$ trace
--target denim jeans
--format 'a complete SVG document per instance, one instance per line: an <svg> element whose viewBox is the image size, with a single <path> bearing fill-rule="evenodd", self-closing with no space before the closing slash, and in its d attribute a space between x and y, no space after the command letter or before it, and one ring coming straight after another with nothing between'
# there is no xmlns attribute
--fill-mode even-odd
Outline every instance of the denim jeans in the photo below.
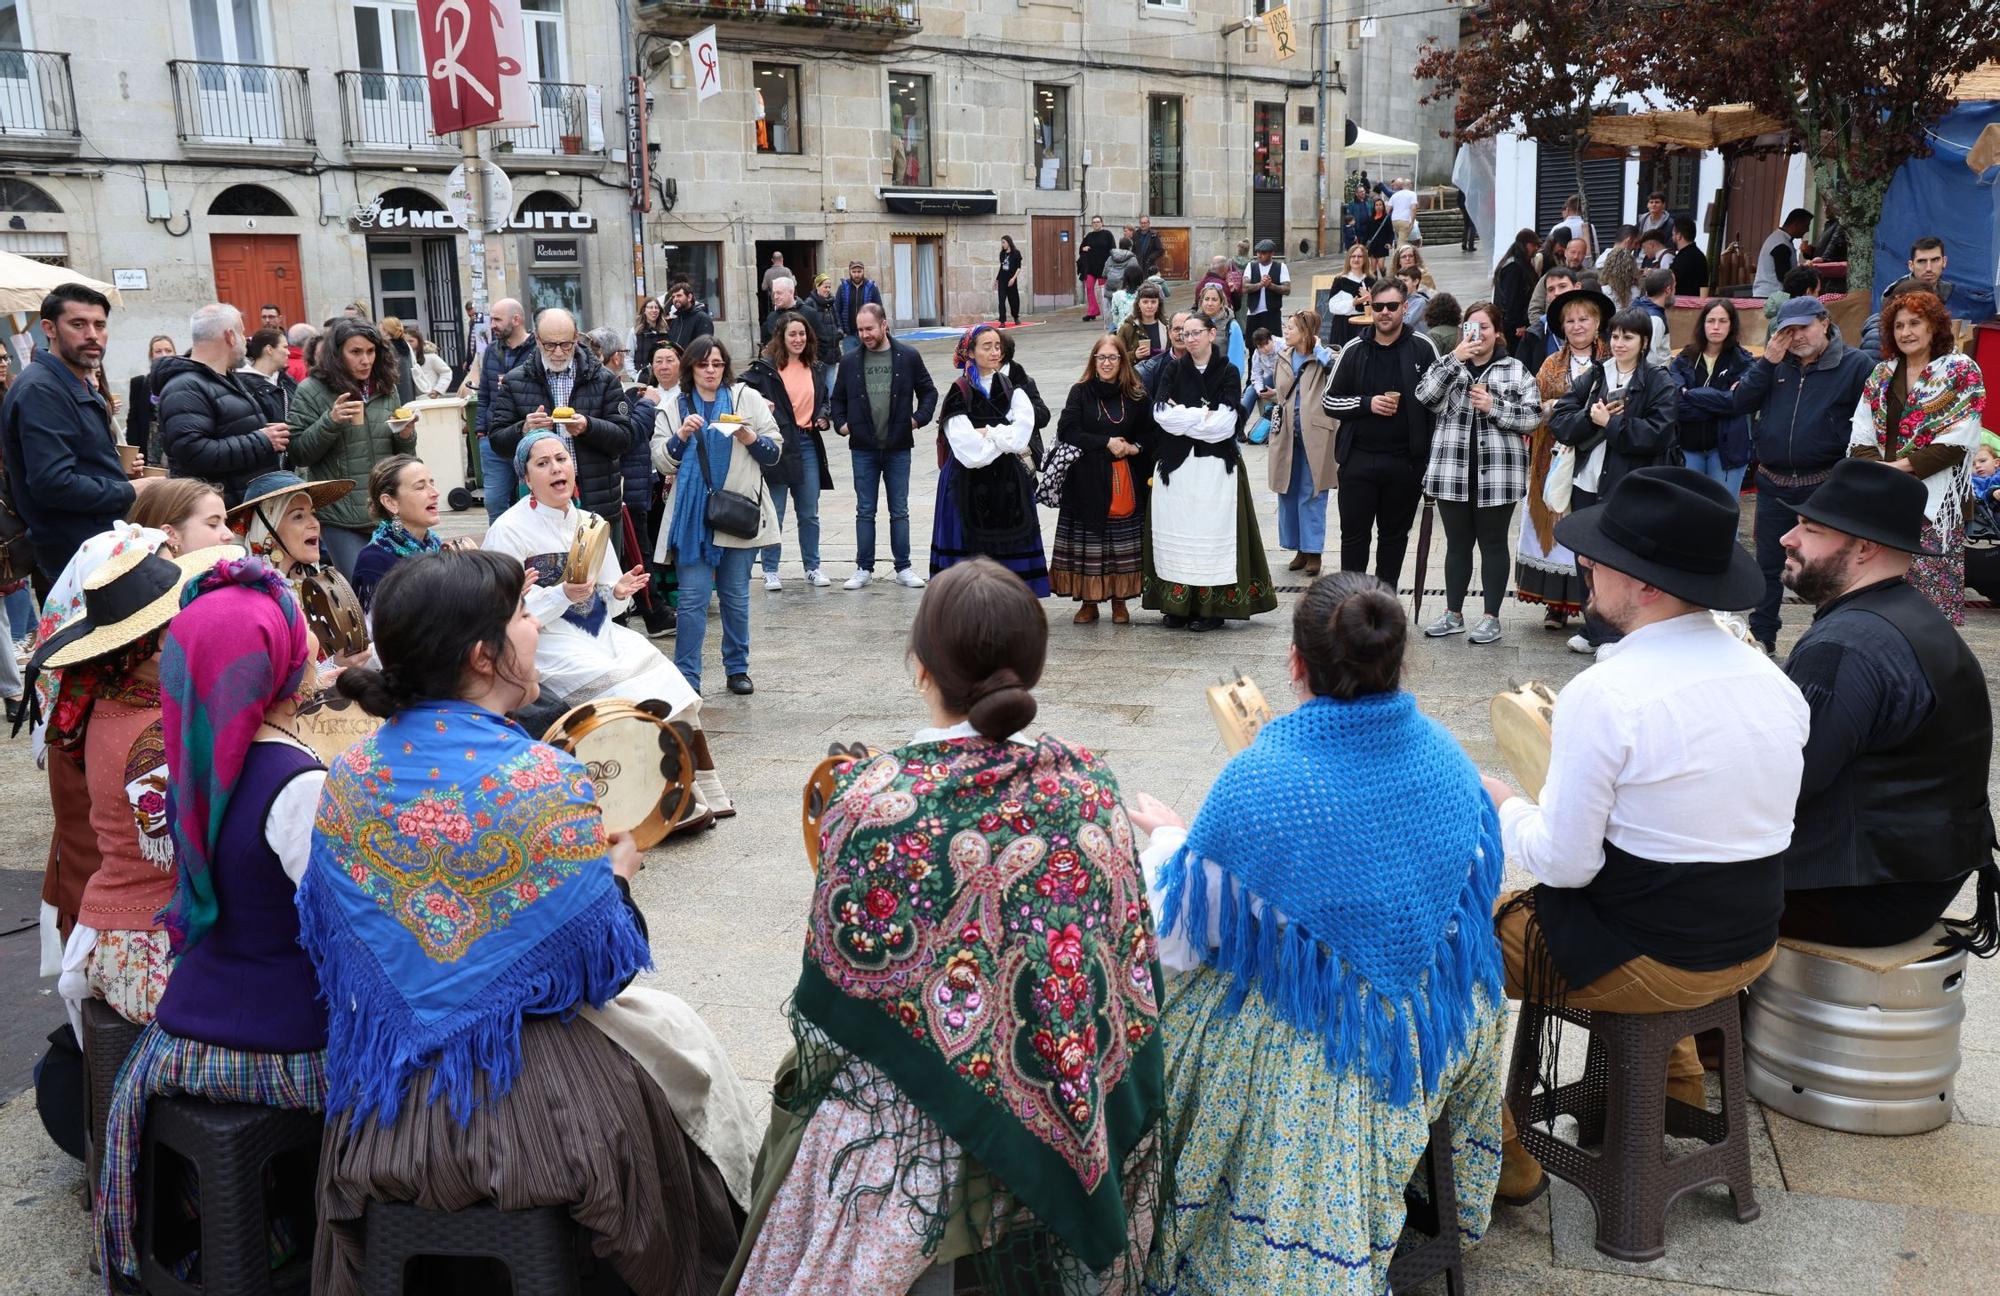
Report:
<svg viewBox="0 0 2000 1296"><path fill-rule="evenodd" d="M485 506L491 521L496 521L516 500L517 480L512 459L492 448L488 439L483 436L478 439Z"/></svg>
<svg viewBox="0 0 2000 1296"><path fill-rule="evenodd" d="M709 602L712 592L720 601L722 624L722 661L726 676L747 673L749 646L749 581L754 549L722 548L720 562L713 566L681 558L677 565L678 598L674 662L679 671L698 695L701 690L701 670Z"/></svg>
<svg viewBox="0 0 2000 1296"><path fill-rule="evenodd" d="M10 595L0 607L0 698L14 699L20 697L23 691L23 680L15 652L15 635L10 610L15 601ZM22 623L25 628L33 628L35 620L31 619Z"/></svg>
<svg viewBox="0 0 2000 1296"><path fill-rule="evenodd" d="M911 562L908 493L912 453L910 449L891 451L868 450L857 447L852 450L853 479L856 501L857 570L871 571L875 561L877 500L878 483L886 489L890 520L890 543L895 570L899 572L909 568Z"/></svg>
<svg viewBox="0 0 2000 1296"><path fill-rule="evenodd" d="M841 338L841 347L843 356L858 350L860 345L857 334L846 334Z"/></svg>
<svg viewBox="0 0 2000 1296"><path fill-rule="evenodd" d="M1741 465L1731 468L1723 467L1720 450L1715 449L1698 451L1684 449L1685 466L1700 472L1725 486L1733 496L1739 494L1747 465Z"/></svg>
<svg viewBox="0 0 2000 1296"><path fill-rule="evenodd" d="M320 540L322 559L333 564L343 576L352 579L356 561L368 543L371 533L364 533L329 524L322 524Z"/></svg>
<svg viewBox="0 0 2000 1296"><path fill-rule="evenodd" d="M30 589L25 586L4 598L4 612L9 625L18 628L13 635L17 639L35 627L39 619L39 607Z"/></svg>
<svg viewBox="0 0 2000 1296"><path fill-rule="evenodd" d="M821 489L817 446L809 436L801 436L797 455L802 471L801 483L795 487L779 482L768 485L780 534L784 523L788 497L796 500L799 550L804 569L809 572L820 567L820 537L819 500ZM761 549L761 566L766 573L775 573L778 569L782 547L782 540Z"/></svg>
<svg viewBox="0 0 2000 1296"><path fill-rule="evenodd" d="M1818 485L1788 487L1776 485L1759 473L1754 518L1754 537L1756 558L1765 580L1764 594L1747 620L1752 633L1761 644L1774 644L1780 621L1780 606L1783 594L1781 575L1785 558L1780 539L1798 524L1793 506L1809 497Z"/></svg>

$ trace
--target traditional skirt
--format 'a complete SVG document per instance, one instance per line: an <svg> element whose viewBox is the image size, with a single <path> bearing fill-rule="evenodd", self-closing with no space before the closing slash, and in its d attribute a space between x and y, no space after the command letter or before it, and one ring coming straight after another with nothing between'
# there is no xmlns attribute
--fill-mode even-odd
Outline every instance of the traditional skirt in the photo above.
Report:
<svg viewBox="0 0 2000 1296"><path fill-rule="evenodd" d="M1926 522L1920 534L1920 543L1928 549L1947 549L1940 557L1913 557L1908 576L1909 583L1923 593L1954 626L1964 625L1964 553L1962 532L1949 548L1942 543L1936 522Z"/></svg>
<svg viewBox="0 0 2000 1296"><path fill-rule="evenodd" d="M1038 598L1050 595L1049 569L1044 553L1035 504L1031 496L1020 501L1023 523L1006 534L974 539L964 512L969 473L955 457L947 457L939 476L935 502L929 574L935 576L958 562L984 555L1016 573Z"/></svg>
<svg viewBox="0 0 2000 1296"><path fill-rule="evenodd" d="M1554 541L1546 552L1542 549L1530 514L1525 508L1521 514L1515 569L1516 598L1525 603L1546 605L1550 611L1571 615L1581 614L1586 592L1572 552Z"/></svg>
<svg viewBox="0 0 2000 1296"><path fill-rule="evenodd" d="M1136 509L1130 517L1106 520L1102 525L1086 525L1065 514L1058 516L1050 571L1052 592L1087 602L1138 597L1141 591L1145 519Z"/></svg>
<svg viewBox="0 0 2000 1296"><path fill-rule="evenodd" d="M1240 463L1226 476L1234 478L1235 494L1233 582L1202 585L1168 579L1159 573L1152 522L1159 509L1179 507L1179 497L1156 484L1150 504L1142 554L1142 606L1176 616L1230 619L1246 619L1258 613L1276 609L1277 601L1250 494L1245 465ZM1202 464L1213 464L1220 471L1220 460L1192 457L1173 474L1177 478Z"/></svg>
<svg viewBox="0 0 2000 1296"><path fill-rule="evenodd" d="M445 1102L428 1103L429 1072L416 1075L395 1122L386 1128L371 1117L357 1126L344 1115L330 1120L322 1151L319 1200L320 1244L315 1253L314 1292L358 1296L363 1291L364 1211L368 1200L408 1202L429 1210L454 1211L489 1202L504 1211L559 1206L592 1235L593 1250L640 1296L703 1296L716 1291L736 1251L741 1215L716 1167L683 1132L665 1096L641 1065L586 1020L536 1017L522 1023L522 1067L507 1095L481 1103L461 1127Z"/></svg>
<svg viewBox="0 0 2000 1296"><path fill-rule="evenodd" d="M1406 1219L1404 1192L1428 1144L1430 1122L1450 1103L1460 1234L1476 1242L1488 1224L1499 1173L1505 1011L1482 999L1475 1027L1433 1092L1399 1108L1375 1100L1365 1075L1329 1071L1322 1037L1300 1031L1271 1013L1255 989L1231 1012L1232 977L1206 968L1171 980L1160 1031L1167 1044L1166 1191L1145 1289L1203 1295L1244 1292L1376 1295L1387 1291L1387 1268Z"/></svg>

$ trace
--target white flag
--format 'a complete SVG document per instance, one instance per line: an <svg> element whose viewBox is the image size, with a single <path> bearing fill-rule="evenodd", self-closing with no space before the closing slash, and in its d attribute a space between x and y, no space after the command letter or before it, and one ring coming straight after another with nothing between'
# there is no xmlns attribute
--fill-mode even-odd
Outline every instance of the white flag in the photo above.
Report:
<svg viewBox="0 0 2000 1296"><path fill-rule="evenodd" d="M705 101L723 89L721 78L715 28L711 26L692 36L688 47L691 60L698 101Z"/></svg>

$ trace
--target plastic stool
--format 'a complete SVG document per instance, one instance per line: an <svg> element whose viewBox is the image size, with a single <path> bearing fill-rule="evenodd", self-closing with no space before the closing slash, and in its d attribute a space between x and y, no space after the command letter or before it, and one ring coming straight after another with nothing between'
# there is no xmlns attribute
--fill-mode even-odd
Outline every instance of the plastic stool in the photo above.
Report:
<svg viewBox="0 0 2000 1296"><path fill-rule="evenodd" d="M407 1268L414 1259L430 1258L496 1261L507 1270L514 1296L607 1296L630 1291L607 1264L600 1263L585 1243L588 1235L576 1226L566 1209L555 1206L505 1212L488 1203L450 1212L429 1210L412 1204L369 1200L365 1206L363 1287L368 1296L405 1296Z"/></svg>
<svg viewBox="0 0 2000 1296"><path fill-rule="evenodd" d="M198 1098L154 1096L148 1103L139 1170L139 1246L142 1283L146 1292L176 1296L256 1296L305 1290L311 1278L310 1253L316 1221L313 1209L323 1117L318 1111L296 1111L253 1104L215 1103ZM162 1174L164 1152L170 1152L193 1165L200 1193L199 1235L201 1279L197 1283L178 1279L157 1252L161 1207L178 1196L172 1180ZM281 1177L275 1191L298 1206L298 1254L281 1269L272 1270L263 1172L276 1157L295 1152L303 1154L304 1170L296 1177Z"/></svg>
<svg viewBox="0 0 2000 1296"><path fill-rule="evenodd" d="M1453 1129L1447 1109L1430 1127L1428 1147L1416 1172L1422 1191L1405 1186L1406 1220L1403 1236L1393 1254L1387 1274L1391 1291L1408 1291L1443 1273L1448 1296L1457 1296L1465 1289L1452 1146Z"/></svg>
<svg viewBox="0 0 2000 1296"><path fill-rule="evenodd" d="M1624 1014L1522 1002L1517 1022L1506 1099L1516 1121L1521 1144L1548 1172L1578 1187L1591 1202L1597 1218L1596 1248L1619 1260L1645 1262L1665 1255L1665 1219L1672 1202L1685 1192L1719 1182L1730 1188L1739 1222L1751 1222L1762 1213L1752 1190L1743 1050L1738 996L1732 994L1695 1010L1656 1014ZM1666 1060L1678 1040L1715 1031L1722 1032L1722 1112L1715 1113L1666 1096ZM1584 1078L1538 1093L1543 1021L1551 1014L1591 1032ZM1667 1135L1700 1139L1711 1146L1667 1162L1663 1139ZM1573 1115L1579 1126L1578 1143L1559 1139L1551 1132L1556 1116Z"/></svg>
<svg viewBox="0 0 2000 1296"><path fill-rule="evenodd" d="M92 997L82 1002L83 1048L86 1079L86 1099L85 1103L87 1188L94 1198L99 1174L106 1117L116 1093L116 1082L126 1058L144 1029L125 1020L103 1000Z"/></svg>

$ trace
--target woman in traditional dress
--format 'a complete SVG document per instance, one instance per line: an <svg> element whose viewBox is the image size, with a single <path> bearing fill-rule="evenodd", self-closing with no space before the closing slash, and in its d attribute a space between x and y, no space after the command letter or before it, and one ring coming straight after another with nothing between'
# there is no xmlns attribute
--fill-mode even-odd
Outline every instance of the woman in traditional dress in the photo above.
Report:
<svg viewBox="0 0 2000 1296"><path fill-rule="evenodd" d="M757 1138L752 1100L702 1020L676 997L628 985L651 962L646 925L629 893L642 859L629 834L606 835L589 773L574 758L536 741L506 717L535 702L540 624L522 565L497 552L450 552L400 564L379 586L373 619L384 670L345 671L335 688L387 723L337 761L320 800L309 871L299 893L300 933L330 1005L326 1059L328 1130L321 1161L315 1292L361 1294L368 1201L408 1201L428 1210L565 1208L629 1288L653 1296L709 1296L733 1257ZM416 892L449 893L456 919L417 918Z"/></svg>
<svg viewBox="0 0 2000 1296"><path fill-rule="evenodd" d="M1920 538L1925 550L1912 560L1909 579L1955 626L1964 624L1964 528L1972 513L1969 486L1972 452L1978 441L1987 393L1978 363L1956 350L1951 318L1935 294L1918 290L1893 297L1882 309L1883 360L1872 371L1855 414L1850 455L1878 459L1923 481L1928 493L1927 520Z"/></svg>
<svg viewBox="0 0 2000 1296"><path fill-rule="evenodd" d="M833 765L800 982L791 1001L796 1053L782 1065L745 1243L727 1291L753 1296L873 1296L905 1292L928 1269L966 1257L985 1291L1135 1291L1152 1234L1161 1074L1152 932L1115 778L1097 757L1052 735L1027 738L1047 649L1047 623L1032 594L1002 566L974 558L931 581L914 622L909 649L932 722L898 750Z"/></svg>
<svg viewBox="0 0 2000 1296"><path fill-rule="evenodd" d="M1320 340L1337 350L1359 332L1372 327L1372 322L1366 320L1366 296L1374 278L1366 243L1357 242L1350 245L1344 255L1342 270L1333 280L1320 328ZM1362 324L1357 326L1354 319L1358 315L1364 317Z"/></svg>
<svg viewBox="0 0 2000 1296"><path fill-rule="evenodd" d="M1547 506L1544 491L1556 445L1547 420L1557 401L1568 393L1573 383L1609 354L1605 339L1615 307L1599 290L1584 288L1561 294L1549 306L1549 315L1558 322L1563 341L1561 348L1544 359L1536 374L1544 420L1532 435L1526 501L1518 538L1514 577L1516 599L1545 607L1544 629L1560 632L1567 628L1569 617L1580 616L1586 594L1572 553L1555 540L1554 528L1561 515Z"/></svg>
<svg viewBox="0 0 2000 1296"><path fill-rule="evenodd" d="M980 324L967 331L955 349L954 364L962 373L945 393L939 412L940 474L936 494L930 568L932 577L971 557L985 555L1014 571L1038 598L1049 595L1050 585L1033 494L1034 480L1026 458L1034 433L1035 415L1029 396L1002 372L1006 357L1001 334L993 324Z"/></svg>
<svg viewBox="0 0 2000 1296"><path fill-rule="evenodd" d="M1501 957L1490 919L1503 867L1497 816L1474 767L1450 735L1399 685L1408 627L1392 591L1371 574L1343 572L1319 579L1296 606L1290 663L1301 706L1267 725L1218 775L1190 831L1169 807L1142 793L1131 806L1132 824L1152 835L1143 857L1163 967L1173 973L1160 1029L1168 1051L1164 1196L1147 1290L1379 1295L1405 1219L1405 1189L1429 1142L1429 1126L1449 1109L1459 1217L1441 1223L1476 1241L1487 1226L1498 1176L1505 1016Z"/></svg>
<svg viewBox="0 0 2000 1296"><path fill-rule="evenodd" d="M1308 578L1319 576L1325 542L1328 495L1339 478L1334 452L1337 423L1321 406L1336 353L1319 343L1319 316L1309 309L1289 315L1283 326L1283 345L1274 375L1274 400L1267 466L1269 484L1278 494L1279 547L1296 551L1287 570L1303 572Z"/></svg>
<svg viewBox="0 0 2000 1296"><path fill-rule="evenodd" d="M1182 324L1184 351L1157 374L1153 388L1157 465L1142 561L1142 606L1162 612L1165 626L1203 632L1219 628L1226 619L1243 619L1276 608L1276 599L1235 437L1244 417L1240 373L1216 349L1215 321L1196 312Z"/></svg>
<svg viewBox="0 0 2000 1296"><path fill-rule="evenodd" d="M1140 594L1146 492L1151 471L1152 411L1133 368L1133 359L1118 335L1105 335L1095 345L1085 371L1071 389L1058 422L1058 443L1074 447L1076 456L1064 476L1050 571L1051 592L1075 597L1080 603L1074 622L1088 625L1099 620L1098 603L1110 599L1114 624L1130 622L1126 601Z"/></svg>
<svg viewBox="0 0 2000 1296"><path fill-rule="evenodd" d="M444 543L432 530L438 519L440 493L425 463L411 455L391 455L371 469L368 486L370 512L378 521L369 542L356 560L353 585L364 612L370 607L375 587L391 568L406 558L439 551Z"/></svg>
<svg viewBox="0 0 2000 1296"><path fill-rule="evenodd" d="M295 731L297 699L308 683L312 639L290 586L268 562L254 557L223 562L182 590L185 603L168 627L160 671L170 826L178 869L173 905L163 917L177 962L151 1025L141 1034L123 1068L106 1122L96 1210L103 1269L109 1284L137 1280L135 1173L148 1100L161 1093L319 1112L325 1105L326 1008L311 962L301 947L294 889L307 868L313 816L325 778L324 767ZM309 1245L312 1218L273 1220L273 1268L282 1253Z"/></svg>
<svg viewBox="0 0 2000 1296"><path fill-rule="evenodd" d="M291 472L278 471L255 478L245 488L245 499L228 514L230 524L252 556L264 558L298 595L308 577L351 591L347 578L323 555L322 540L325 534L319 511L349 494L353 485L344 479L307 483ZM340 653L329 644L318 644L317 666L320 683L328 682L337 670L368 661L368 652Z"/></svg>

